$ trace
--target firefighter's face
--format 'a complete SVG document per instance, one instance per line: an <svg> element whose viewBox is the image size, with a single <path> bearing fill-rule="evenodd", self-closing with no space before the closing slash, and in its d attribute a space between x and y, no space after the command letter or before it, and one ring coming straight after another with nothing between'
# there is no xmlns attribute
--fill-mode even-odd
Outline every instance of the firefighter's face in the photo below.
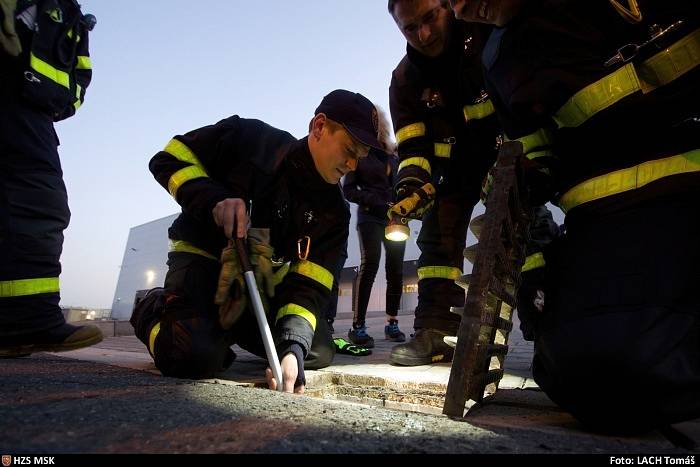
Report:
<svg viewBox="0 0 700 467"><path fill-rule="evenodd" d="M314 139L314 149L312 155L317 170L326 183L337 184L345 174L356 169L359 160L368 156L369 147L357 141L341 126L328 120L323 114L318 114L314 120L310 137Z"/></svg>
<svg viewBox="0 0 700 467"><path fill-rule="evenodd" d="M516 16L523 6L523 0L449 0L456 18L470 22L478 22L490 24L501 27L505 25Z"/></svg>
<svg viewBox="0 0 700 467"><path fill-rule="evenodd" d="M449 41L450 29L450 18L451 12L447 4L440 0L414 0L397 2L394 7L393 16L396 23L409 44L423 55L430 57L437 57L445 50Z"/></svg>

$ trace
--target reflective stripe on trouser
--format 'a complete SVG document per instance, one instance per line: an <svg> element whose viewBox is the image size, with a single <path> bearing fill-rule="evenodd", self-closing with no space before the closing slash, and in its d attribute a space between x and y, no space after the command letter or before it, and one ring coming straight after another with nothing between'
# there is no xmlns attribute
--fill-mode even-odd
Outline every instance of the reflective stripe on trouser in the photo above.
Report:
<svg viewBox="0 0 700 467"><path fill-rule="evenodd" d="M465 246L468 222L475 201L469 201L467 196L461 194L443 195L439 191L434 205L424 218L417 242L421 252L418 262L418 268L424 278L418 281L418 304L416 309L414 328L432 328L452 333L457 331L461 317L449 311L451 306L464 306L465 290L454 283L454 278L447 278L448 274L434 274L439 271L447 271L451 273L462 270L463 262L462 252Z"/></svg>
<svg viewBox="0 0 700 467"><path fill-rule="evenodd" d="M41 112L10 102L0 112L0 284L3 291L0 295L0 334L5 335L15 335L41 331L61 325L65 321L58 305L59 299L57 280L61 270L60 262L63 240L63 230L67 227L70 216L57 147L57 141L51 117Z"/></svg>
<svg viewBox="0 0 700 467"><path fill-rule="evenodd" d="M555 248L547 250L546 312L542 313L535 347L536 353L533 370L535 380L551 399L594 429L619 432L642 430L700 416L700 297L697 293L697 259L700 255L700 204L700 190L696 187L692 191L645 200L612 215L595 216L590 212L572 211L567 220L568 231ZM634 387L621 398L610 394L610 387Z"/></svg>

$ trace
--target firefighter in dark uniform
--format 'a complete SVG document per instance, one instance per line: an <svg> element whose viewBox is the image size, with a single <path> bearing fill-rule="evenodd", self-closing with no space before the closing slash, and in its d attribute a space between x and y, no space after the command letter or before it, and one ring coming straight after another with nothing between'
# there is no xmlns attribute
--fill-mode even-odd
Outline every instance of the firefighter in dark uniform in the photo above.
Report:
<svg viewBox="0 0 700 467"><path fill-rule="evenodd" d="M700 37L698 3L679 0L622 2L614 0L529 1L493 0L486 2L455 2L454 14L469 21L483 21L497 25L483 53L486 79L507 138L521 141L526 155L522 163L533 200L554 202L566 213L565 234L544 250L545 283L543 309L534 331L536 344L533 371L536 382L552 399L593 430L611 433L638 433L700 416L700 297L697 293L700 223Z"/></svg>
<svg viewBox="0 0 700 467"><path fill-rule="evenodd" d="M400 164L395 188L397 204L392 208L392 215L422 219L422 227L417 242L421 252L418 264L418 303L415 313L415 337L412 341L393 347L391 363L411 366L451 360L453 351L443 341L444 335L455 335L460 323L460 317L450 312L450 307L464 307L464 290L453 282L462 274L467 228L473 207L479 200L481 181L494 162L498 148L499 130L492 104L484 89L480 58L480 54L491 27L467 24L456 21L446 0L389 0L388 9L407 41L407 53L393 73L390 90L390 108L398 145ZM402 200L409 200L417 192L425 202L404 210Z"/></svg>
<svg viewBox="0 0 700 467"><path fill-rule="evenodd" d="M191 378L209 377L231 364L234 356L229 347L235 343L257 355L266 355L253 312L243 312L235 322L224 323L214 302L221 265L219 258L230 237L245 237L247 221L250 217L249 242L252 231L266 231L269 235L265 242L275 251L267 256L289 264L287 273L276 287L268 288L270 276L260 275L258 285L270 294L269 316L281 362L285 391L302 392L304 387L304 358L307 368L321 368L331 363L334 350L324 313L330 297L335 269L347 239L350 214L338 183L341 177L356 167L358 159L366 156L370 147L378 147L378 118L374 105L362 95L343 90L336 90L324 97L311 122L309 135L300 140L263 122L233 116L217 123L174 138L150 161L150 168L157 180L182 207L182 212L168 231L172 243L164 289L153 289L137 307L131 319L137 335L147 346L158 368L164 375ZM259 264L251 253L251 263Z"/></svg>
<svg viewBox="0 0 700 467"><path fill-rule="evenodd" d="M94 16L84 16L76 2L69 0L23 1L3 0L0 4L0 262L0 357L16 357L40 351L66 351L95 344L103 338L96 326L74 326L66 323L60 308L59 278L64 229L68 226L70 215L58 152L58 141L53 124L73 115L82 103L92 74L88 46L88 32L94 25Z"/></svg>

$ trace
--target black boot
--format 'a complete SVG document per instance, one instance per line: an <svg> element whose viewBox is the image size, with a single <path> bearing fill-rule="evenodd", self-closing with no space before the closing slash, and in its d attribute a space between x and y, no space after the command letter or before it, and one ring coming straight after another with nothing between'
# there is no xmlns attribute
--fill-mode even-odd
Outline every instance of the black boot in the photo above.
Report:
<svg viewBox="0 0 700 467"><path fill-rule="evenodd" d="M393 347L390 358L391 363L398 365L409 366L415 366L443 362L451 362L455 350L443 342L443 337L449 335L448 333L434 329L424 328L416 330L415 336L409 343L397 345Z"/></svg>

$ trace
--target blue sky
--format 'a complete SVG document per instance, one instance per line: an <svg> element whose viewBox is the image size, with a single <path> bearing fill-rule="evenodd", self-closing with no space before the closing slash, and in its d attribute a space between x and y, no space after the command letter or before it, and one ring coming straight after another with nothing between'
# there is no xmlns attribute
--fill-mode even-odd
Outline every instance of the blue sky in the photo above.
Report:
<svg viewBox="0 0 700 467"><path fill-rule="evenodd" d="M110 308L129 228L177 212L180 208L156 182L147 169L148 160L175 135L215 122L233 114L260 119L302 138L321 96L338 87L358 91L388 110L388 89L391 72L405 52L405 42L386 10L386 0L316 0L282 1L205 0L198 2L179 0L83 0L83 13L93 13L99 22L89 38L94 74L85 102L76 116L57 125L61 158L73 217L65 235L61 277L62 305Z"/></svg>

